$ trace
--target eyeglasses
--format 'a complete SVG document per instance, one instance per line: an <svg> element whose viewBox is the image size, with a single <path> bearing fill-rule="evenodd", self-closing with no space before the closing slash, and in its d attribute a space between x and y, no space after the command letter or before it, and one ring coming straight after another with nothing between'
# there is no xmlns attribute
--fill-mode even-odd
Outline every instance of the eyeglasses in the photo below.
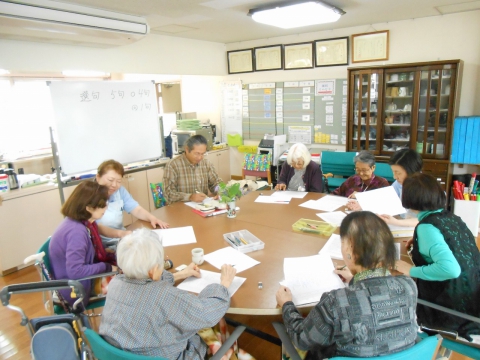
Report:
<svg viewBox="0 0 480 360"><path fill-rule="evenodd" d="M355 172L358 173L368 173L372 171L372 169L371 168L367 169L362 169L354 168Z"/></svg>
<svg viewBox="0 0 480 360"><path fill-rule="evenodd" d="M208 156L208 153L204 152L206 153L192 152L192 154L196 157L204 157Z"/></svg>

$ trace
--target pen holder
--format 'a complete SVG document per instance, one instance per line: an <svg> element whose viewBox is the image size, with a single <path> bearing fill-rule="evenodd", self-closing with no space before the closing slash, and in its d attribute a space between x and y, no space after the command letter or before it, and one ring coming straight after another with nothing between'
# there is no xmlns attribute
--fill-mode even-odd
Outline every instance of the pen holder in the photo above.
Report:
<svg viewBox="0 0 480 360"><path fill-rule="evenodd" d="M474 236L474 237L478 237L480 214L480 201L471 201L454 199L454 214L458 216L463 220Z"/></svg>
<svg viewBox="0 0 480 360"><path fill-rule="evenodd" d="M336 230L336 226L330 224L326 222L314 220L304 219L302 218L293 224L292 227L293 231L320 236L329 237Z"/></svg>
<svg viewBox="0 0 480 360"><path fill-rule="evenodd" d="M224 239L230 246L239 251L243 253L246 253L254 251L263 249L265 245L263 242L247 230L241 230L239 231L232 232L223 235Z"/></svg>

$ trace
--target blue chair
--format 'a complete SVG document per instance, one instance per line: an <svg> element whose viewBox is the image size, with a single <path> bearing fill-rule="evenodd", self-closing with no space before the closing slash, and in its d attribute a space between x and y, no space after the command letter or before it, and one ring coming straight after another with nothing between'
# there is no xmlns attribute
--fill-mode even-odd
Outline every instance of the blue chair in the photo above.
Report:
<svg viewBox="0 0 480 360"><path fill-rule="evenodd" d="M389 164L385 163L376 163L375 171L375 175L385 178L391 185L395 180L393 176L393 173Z"/></svg>
<svg viewBox="0 0 480 360"><path fill-rule="evenodd" d="M113 346L106 341L98 334L94 330L84 328L83 331L88 341L96 359L101 360L109 360L113 359L122 360L169 360L161 357L153 357L134 354L117 348ZM247 328L244 326L237 326L230 336L224 343L213 357L211 357L211 360L220 360L226 352L233 344L243 332Z"/></svg>
<svg viewBox="0 0 480 360"><path fill-rule="evenodd" d="M354 159L356 152L337 152L323 151L321 154L321 165L324 178L325 187L328 193L337 188L349 177L355 174L353 158Z"/></svg>
<svg viewBox="0 0 480 360"><path fill-rule="evenodd" d="M382 360L400 360L423 359L421 360L433 359L437 352L442 342L442 337L439 335L434 335L423 339L410 348L403 351L387 355L375 357L375 359ZM289 354L292 360L300 360L300 357L297 352L286 331L285 327L282 323L274 322L272 324L280 338L284 347ZM357 359L359 358L343 357L334 357L329 360L348 360Z"/></svg>

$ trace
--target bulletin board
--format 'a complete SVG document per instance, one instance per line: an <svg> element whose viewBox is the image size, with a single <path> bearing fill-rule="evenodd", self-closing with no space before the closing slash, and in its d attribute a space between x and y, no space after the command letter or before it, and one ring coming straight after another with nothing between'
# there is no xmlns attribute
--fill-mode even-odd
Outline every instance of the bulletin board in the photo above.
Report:
<svg viewBox="0 0 480 360"><path fill-rule="evenodd" d="M279 135L286 134L288 143L301 142L308 144L325 144L342 145L346 144L347 84L347 79L324 79L320 80L243 84L242 130L244 139L261 140L266 133Z"/></svg>
<svg viewBox="0 0 480 360"><path fill-rule="evenodd" d="M124 164L145 160L160 158L162 154L161 136L154 82L126 82L122 81L82 82L65 82L50 82L50 89L54 112L55 134L62 172L68 174L75 174L96 169L101 162L108 159L114 159Z"/></svg>

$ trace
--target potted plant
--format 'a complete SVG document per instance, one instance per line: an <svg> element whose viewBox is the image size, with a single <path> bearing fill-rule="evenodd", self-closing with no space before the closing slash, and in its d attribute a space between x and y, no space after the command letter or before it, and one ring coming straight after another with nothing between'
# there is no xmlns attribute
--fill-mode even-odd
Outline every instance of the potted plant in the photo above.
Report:
<svg viewBox="0 0 480 360"><path fill-rule="evenodd" d="M240 184L236 183L228 185L221 181L218 186L218 193L220 202L226 203L227 207L227 217L232 218L236 217L236 199L239 199L242 195L240 188Z"/></svg>

